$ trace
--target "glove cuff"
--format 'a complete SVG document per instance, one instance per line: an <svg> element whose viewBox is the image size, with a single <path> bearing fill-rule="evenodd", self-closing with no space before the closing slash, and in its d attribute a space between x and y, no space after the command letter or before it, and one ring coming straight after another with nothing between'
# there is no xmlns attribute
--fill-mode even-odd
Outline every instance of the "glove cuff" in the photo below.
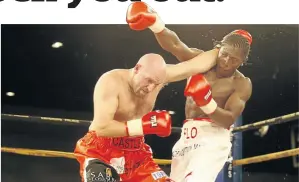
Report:
<svg viewBox="0 0 299 182"><path fill-rule="evenodd" d="M140 136L144 135L143 133L142 120L140 119L137 119L133 120L127 121L126 126L127 135L130 136Z"/></svg>
<svg viewBox="0 0 299 182"><path fill-rule="evenodd" d="M164 30L165 26L164 22L162 21L158 15L156 15L156 20L154 24L150 26L149 25L149 29L153 32L157 34L158 33L162 32Z"/></svg>
<svg viewBox="0 0 299 182"><path fill-rule="evenodd" d="M200 107L202 111L206 114L208 114L208 115L213 113L217 108L218 106L216 102L215 103L214 99L211 99L211 100L207 105L203 106Z"/></svg>

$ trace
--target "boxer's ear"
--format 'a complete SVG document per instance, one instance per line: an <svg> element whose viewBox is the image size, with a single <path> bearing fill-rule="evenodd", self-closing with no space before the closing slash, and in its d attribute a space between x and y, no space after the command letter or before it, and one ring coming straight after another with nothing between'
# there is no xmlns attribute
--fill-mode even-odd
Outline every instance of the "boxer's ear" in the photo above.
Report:
<svg viewBox="0 0 299 182"><path fill-rule="evenodd" d="M242 64L240 65L243 66L247 65L248 57L248 55L244 60Z"/></svg>
<svg viewBox="0 0 299 182"><path fill-rule="evenodd" d="M214 40L213 43L214 48L218 48L219 49L223 46L223 42L221 41Z"/></svg>
<svg viewBox="0 0 299 182"><path fill-rule="evenodd" d="M134 72L136 75L139 71L141 67L141 65L140 64L136 64L136 66L134 68Z"/></svg>

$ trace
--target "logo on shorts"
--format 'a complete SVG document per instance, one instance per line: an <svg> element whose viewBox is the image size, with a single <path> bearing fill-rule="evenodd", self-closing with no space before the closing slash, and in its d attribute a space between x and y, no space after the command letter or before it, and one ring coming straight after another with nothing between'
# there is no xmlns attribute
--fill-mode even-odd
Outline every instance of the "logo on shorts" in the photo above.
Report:
<svg viewBox="0 0 299 182"><path fill-rule="evenodd" d="M143 143L143 142L141 138L130 138L120 137L118 138L113 138L112 141L112 146L122 150L136 150L140 149Z"/></svg>
<svg viewBox="0 0 299 182"><path fill-rule="evenodd" d="M159 171L155 172L151 173L151 174L154 179L155 180L165 177L167 177L166 173L163 171Z"/></svg>
<svg viewBox="0 0 299 182"><path fill-rule="evenodd" d="M110 161L110 165L116 170L118 174L124 174L125 170L125 158L123 157L119 157L121 158L112 158Z"/></svg>
<svg viewBox="0 0 299 182"><path fill-rule="evenodd" d="M111 176L112 178L112 172L110 168L106 168L106 176L110 178Z"/></svg>
<svg viewBox="0 0 299 182"><path fill-rule="evenodd" d="M181 157L186 155L188 153L199 148L200 146L200 144L196 143L186 146L183 146L183 148L173 148L172 155L173 158L177 157Z"/></svg>

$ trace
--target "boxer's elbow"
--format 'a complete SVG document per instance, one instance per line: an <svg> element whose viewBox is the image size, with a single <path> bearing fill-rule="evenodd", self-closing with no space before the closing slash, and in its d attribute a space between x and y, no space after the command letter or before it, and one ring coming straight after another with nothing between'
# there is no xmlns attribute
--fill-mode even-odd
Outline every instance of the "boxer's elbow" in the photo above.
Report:
<svg viewBox="0 0 299 182"><path fill-rule="evenodd" d="M99 123L92 129L96 131L97 135L97 136L104 137L119 137L126 136L126 128L124 123L118 121L112 120L108 120L110 121L96 121L96 123Z"/></svg>
<svg viewBox="0 0 299 182"><path fill-rule="evenodd" d="M228 128L232 126L238 119L242 113L242 109L238 109L234 108L235 109L228 109L224 110L226 115L224 124L225 122L225 127Z"/></svg>
<svg viewBox="0 0 299 182"><path fill-rule="evenodd" d="M91 125L89 129L95 131L97 134L97 136L106 136L108 126L107 122L97 121L94 120L92 125Z"/></svg>
<svg viewBox="0 0 299 182"><path fill-rule="evenodd" d="M230 113L228 117L227 117L225 121L224 119L223 126L225 128L230 128L231 126L231 124L232 126L235 121L236 120L231 113Z"/></svg>
<svg viewBox="0 0 299 182"><path fill-rule="evenodd" d="M221 122L223 127L226 128L228 128L234 123L235 119L232 113L228 111L228 112L225 113L225 118L224 116L222 121L223 122Z"/></svg>
<svg viewBox="0 0 299 182"><path fill-rule="evenodd" d="M216 111L212 114L210 116L212 120L214 120L215 123L220 126L224 128L228 128L234 123L236 119L233 114L232 112L228 111L226 111L218 107Z"/></svg>
<svg viewBox="0 0 299 182"><path fill-rule="evenodd" d="M223 118L220 120L214 120L216 124L224 128L229 128L234 122L234 120L230 118Z"/></svg>

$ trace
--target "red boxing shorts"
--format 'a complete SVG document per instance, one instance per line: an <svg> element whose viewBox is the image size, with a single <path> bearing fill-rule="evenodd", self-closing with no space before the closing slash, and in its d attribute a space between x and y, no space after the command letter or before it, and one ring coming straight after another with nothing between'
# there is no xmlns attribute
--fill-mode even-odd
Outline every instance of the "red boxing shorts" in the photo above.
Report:
<svg viewBox="0 0 299 182"><path fill-rule="evenodd" d="M89 131L86 135L77 142L76 147L74 153L77 159L80 164L80 174L82 178L82 181L95 181L91 179L93 176L98 179L104 176L101 172L96 172L95 167L93 169L89 169L93 167L88 166L90 160L98 160L106 164L112 166L116 170L120 177L120 181L133 182L162 182L167 181L168 177L154 161L153 158L151 149L148 145L144 143L144 137L120 137L114 138L102 137L98 137L94 131ZM95 172L90 172L92 170ZM91 180L86 180L88 178Z"/></svg>

